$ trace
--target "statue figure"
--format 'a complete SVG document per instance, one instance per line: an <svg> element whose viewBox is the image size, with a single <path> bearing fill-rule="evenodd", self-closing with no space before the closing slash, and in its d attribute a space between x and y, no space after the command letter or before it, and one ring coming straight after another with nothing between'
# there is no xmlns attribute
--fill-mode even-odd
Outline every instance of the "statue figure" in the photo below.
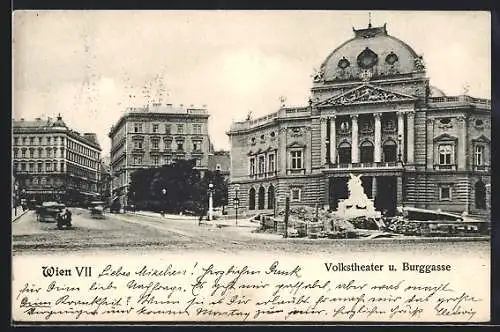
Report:
<svg viewBox="0 0 500 332"><path fill-rule="evenodd" d="M425 70L425 64L423 58L423 56L418 56L418 57L414 59L415 67L418 71L422 71Z"/></svg>
<svg viewBox="0 0 500 332"><path fill-rule="evenodd" d="M348 187L350 196L349 198L357 200L362 200L365 198L367 198L363 188L362 185L361 179L361 175L357 176L351 173L350 178L348 182Z"/></svg>

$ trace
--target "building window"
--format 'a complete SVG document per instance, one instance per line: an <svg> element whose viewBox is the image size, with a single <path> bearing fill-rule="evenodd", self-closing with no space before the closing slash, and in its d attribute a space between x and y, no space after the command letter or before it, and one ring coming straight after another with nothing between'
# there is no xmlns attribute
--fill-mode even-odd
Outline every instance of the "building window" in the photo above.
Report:
<svg viewBox="0 0 500 332"><path fill-rule="evenodd" d="M263 186L262 185L259 189L258 196L258 209L261 210L265 209L265 190Z"/></svg>
<svg viewBox="0 0 500 332"><path fill-rule="evenodd" d="M26 145L26 137L22 137L22 144L25 145Z"/></svg>
<svg viewBox="0 0 500 332"><path fill-rule="evenodd" d="M485 184L481 181L478 181L475 185L475 208L478 209L486 209L486 188Z"/></svg>
<svg viewBox="0 0 500 332"><path fill-rule="evenodd" d="M172 162L172 157L170 156L165 156L165 164L170 165Z"/></svg>
<svg viewBox="0 0 500 332"><path fill-rule="evenodd" d="M202 133L202 125L200 124L193 124L193 134L196 134L201 135Z"/></svg>
<svg viewBox="0 0 500 332"><path fill-rule="evenodd" d="M45 177L42 177L40 181L41 186L42 185L45 185L46 183L47 182Z"/></svg>
<svg viewBox="0 0 500 332"><path fill-rule="evenodd" d="M156 166L158 166L159 162L159 156L153 156L153 164Z"/></svg>
<svg viewBox="0 0 500 332"><path fill-rule="evenodd" d="M152 127L152 132L154 133L158 133L159 129L159 125L157 124L153 124Z"/></svg>
<svg viewBox="0 0 500 332"><path fill-rule="evenodd" d="M134 126L134 132L137 133L142 132L142 124L140 123L135 123Z"/></svg>
<svg viewBox="0 0 500 332"><path fill-rule="evenodd" d="M34 145L34 137L30 137L29 140L30 145Z"/></svg>
<svg viewBox="0 0 500 332"><path fill-rule="evenodd" d="M200 149L199 146L199 142L193 142L193 151L198 151Z"/></svg>
<svg viewBox="0 0 500 332"><path fill-rule="evenodd" d="M46 162L45 166L46 172L50 172L52 171L51 167L52 169L52 163L50 162Z"/></svg>
<svg viewBox="0 0 500 332"><path fill-rule="evenodd" d="M177 134L183 134L184 132L184 128L183 124L177 124Z"/></svg>
<svg viewBox="0 0 500 332"><path fill-rule="evenodd" d="M46 156L49 158L51 158L51 150L52 149L48 148L46 150Z"/></svg>
<svg viewBox="0 0 500 332"><path fill-rule="evenodd" d="M249 210L255 210L256 192L254 188L251 188L249 191Z"/></svg>
<svg viewBox="0 0 500 332"><path fill-rule="evenodd" d="M138 140L137 140L135 141L134 142L134 148L138 149L142 149L142 141Z"/></svg>
<svg viewBox="0 0 500 332"><path fill-rule="evenodd" d="M177 151L184 151L183 142L177 142Z"/></svg>
<svg viewBox="0 0 500 332"><path fill-rule="evenodd" d="M38 170L37 168L38 173L42 173L42 169L43 165L42 163L38 163L37 166Z"/></svg>
<svg viewBox="0 0 500 332"><path fill-rule="evenodd" d="M453 161L453 145L448 144L444 144L439 146L439 164L442 165L451 165Z"/></svg>
<svg viewBox="0 0 500 332"><path fill-rule="evenodd" d="M33 185L37 185L38 183L38 178L36 177L34 177L32 183Z"/></svg>
<svg viewBox="0 0 500 332"><path fill-rule="evenodd" d="M14 141L12 142L14 142L13 145L18 145L18 137L14 137Z"/></svg>
<svg viewBox="0 0 500 332"><path fill-rule="evenodd" d="M274 209L275 201L274 185L270 185L268 189L268 209Z"/></svg>
<svg viewBox="0 0 500 332"><path fill-rule="evenodd" d="M167 149L171 149L172 144L172 140L170 139L166 139L165 137L164 142L164 148Z"/></svg>
<svg viewBox="0 0 500 332"><path fill-rule="evenodd" d="M479 145L475 147L475 164L476 166L480 166L484 164L484 146L480 145Z"/></svg>
<svg viewBox="0 0 500 332"><path fill-rule="evenodd" d="M134 163L135 165L139 165L142 164L142 157L140 156L134 156Z"/></svg>
<svg viewBox="0 0 500 332"><path fill-rule="evenodd" d="M302 151L291 151L291 168L294 169L302 169Z"/></svg>
<svg viewBox="0 0 500 332"><path fill-rule="evenodd" d="M259 174L261 174L265 173L265 157L263 156L259 156L258 159L258 170Z"/></svg>
<svg viewBox="0 0 500 332"><path fill-rule="evenodd" d="M196 167L200 167L201 165L201 159L197 158L195 160L195 165Z"/></svg>
<svg viewBox="0 0 500 332"><path fill-rule="evenodd" d="M165 124L165 133L167 134L171 134L171 125L169 124Z"/></svg>
<svg viewBox="0 0 500 332"><path fill-rule="evenodd" d="M396 162L397 160L397 147L396 142L390 139L383 143L383 148L382 146L383 154L383 161L386 162Z"/></svg>
<svg viewBox="0 0 500 332"><path fill-rule="evenodd" d="M449 185L443 185L439 187L439 199L442 201L451 201L452 197L451 194L451 186Z"/></svg>
<svg viewBox="0 0 500 332"><path fill-rule="evenodd" d="M32 173L34 172L34 165L35 164L31 163L29 165L29 172Z"/></svg>
<svg viewBox="0 0 500 332"><path fill-rule="evenodd" d="M268 172L275 172L275 154L269 154L268 157Z"/></svg>
<svg viewBox="0 0 500 332"><path fill-rule="evenodd" d="M372 143L368 141L365 141L361 144L360 149L360 161L363 163L370 163L374 161L374 147Z"/></svg>
<svg viewBox="0 0 500 332"><path fill-rule="evenodd" d="M24 149L21 150L22 156L22 158L26 158L26 150Z"/></svg>
<svg viewBox="0 0 500 332"><path fill-rule="evenodd" d="M157 139L153 139L152 142L152 148L155 149L159 149L159 140Z"/></svg>
<svg viewBox="0 0 500 332"><path fill-rule="evenodd" d="M16 148L13 149L14 158L17 158L18 156L18 149Z"/></svg>
<svg viewBox="0 0 500 332"><path fill-rule="evenodd" d="M31 149L29 151L29 156L30 158L34 158L34 151L35 150Z"/></svg>
<svg viewBox="0 0 500 332"><path fill-rule="evenodd" d="M299 188L292 188L291 191L291 200L294 201L300 201L301 199L301 189Z"/></svg>
<svg viewBox="0 0 500 332"><path fill-rule="evenodd" d="M47 139L47 145L51 145L51 137L47 137L46 141Z"/></svg>
<svg viewBox="0 0 500 332"><path fill-rule="evenodd" d="M255 175L255 158L250 158L250 174L251 176Z"/></svg>

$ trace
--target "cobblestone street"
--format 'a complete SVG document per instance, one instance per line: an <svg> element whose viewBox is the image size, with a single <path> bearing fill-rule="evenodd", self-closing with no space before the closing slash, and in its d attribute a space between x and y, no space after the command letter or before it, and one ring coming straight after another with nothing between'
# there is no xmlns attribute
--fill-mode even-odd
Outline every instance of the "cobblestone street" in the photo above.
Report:
<svg viewBox="0 0 500 332"><path fill-rule="evenodd" d="M73 209L73 228L69 230L58 230L55 223L44 223L36 221L36 215L31 210L12 224L14 254L18 254L34 252L38 253L60 251L91 251L128 250L135 251L158 250L173 252L197 250L231 253L246 251L280 254L287 253L310 254L328 254L338 252L409 252L433 252L461 254L474 251L476 255L489 255L489 241L460 240L449 240L422 238L388 239L376 239L372 240L352 239L333 240L329 239L283 239L280 235L265 233L255 233L251 231L259 226L256 222L254 227L248 220L240 220L238 228L233 221L219 222L219 227L205 222L199 226L197 218L174 216L162 217L158 214L148 213L106 214L105 219L93 219L88 211L83 209Z"/></svg>

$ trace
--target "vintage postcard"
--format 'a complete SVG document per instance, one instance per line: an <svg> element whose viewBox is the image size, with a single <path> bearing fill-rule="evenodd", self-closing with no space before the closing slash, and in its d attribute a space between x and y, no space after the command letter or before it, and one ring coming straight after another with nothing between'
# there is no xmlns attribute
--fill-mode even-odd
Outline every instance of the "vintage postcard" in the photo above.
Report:
<svg viewBox="0 0 500 332"><path fill-rule="evenodd" d="M490 322L491 99L490 12L473 11L90 11L32 11L13 12L12 207L12 323L68 324L201 322L264 323L315 322L486 323Z"/></svg>

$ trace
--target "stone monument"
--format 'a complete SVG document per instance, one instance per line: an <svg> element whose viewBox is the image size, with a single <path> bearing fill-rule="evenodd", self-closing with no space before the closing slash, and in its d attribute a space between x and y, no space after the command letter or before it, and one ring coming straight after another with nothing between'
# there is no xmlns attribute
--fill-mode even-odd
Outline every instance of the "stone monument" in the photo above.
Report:
<svg viewBox="0 0 500 332"><path fill-rule="evenodd" d="M348 182L349 197L339 201L337 210L335 212L336 217L346 218L367 217L378 218L382 215L380 212L375 210L374 204L373 200L368 198L363 189L361 179L361 175L357 176L350 174L350 178Z"/></svg>

